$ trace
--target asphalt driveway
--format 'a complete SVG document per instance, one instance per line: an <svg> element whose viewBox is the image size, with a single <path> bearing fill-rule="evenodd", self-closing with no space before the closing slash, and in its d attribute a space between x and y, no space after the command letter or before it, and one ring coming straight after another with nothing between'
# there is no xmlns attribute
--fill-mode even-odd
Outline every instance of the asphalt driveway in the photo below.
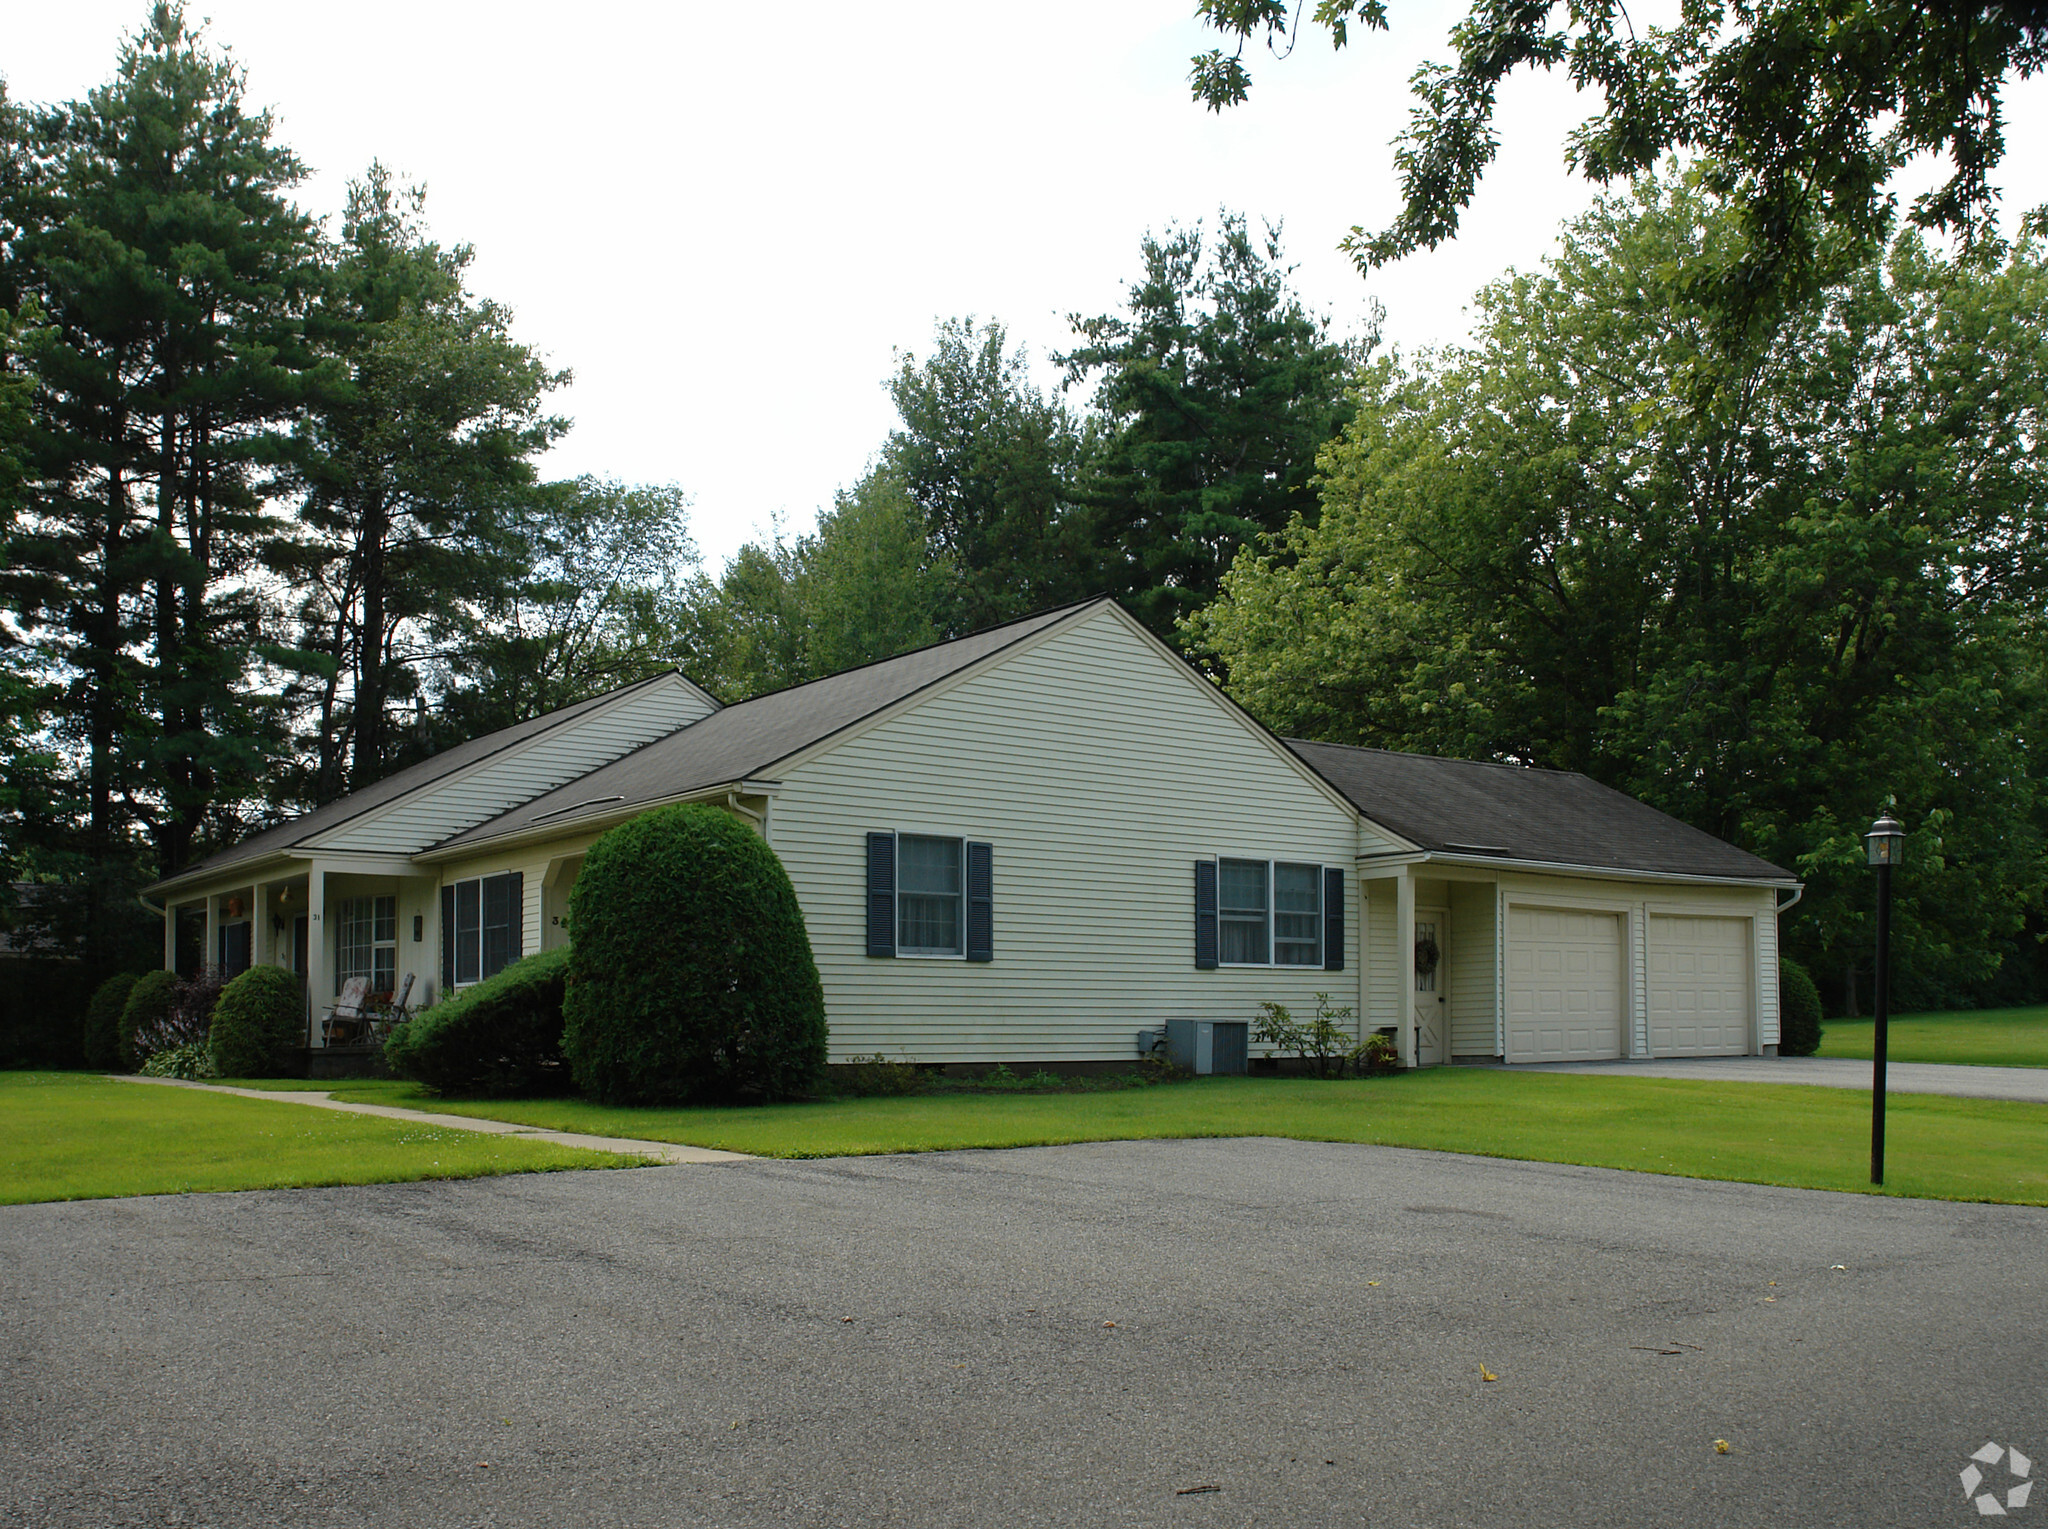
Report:
<svg viewBox="0 0 2048 1529"><path fill-rule="evenodd" d="M1264 1140L1149 1142L804 1163L762 1161L432 1184L95 1202L0 1209L0 1523L31 1525L1399 1525L1933 1525L1981 1522L1957 1475L1987 1441L2048 1461L2048 1211L1834 1195L1385 1149Z"/></svg>

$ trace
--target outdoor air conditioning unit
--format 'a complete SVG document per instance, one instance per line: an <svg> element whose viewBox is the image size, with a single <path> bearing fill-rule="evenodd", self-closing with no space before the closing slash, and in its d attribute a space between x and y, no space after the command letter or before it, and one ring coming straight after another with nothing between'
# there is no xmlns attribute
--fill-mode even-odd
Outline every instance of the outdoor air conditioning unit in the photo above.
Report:
<svg viewBox="0 0 2048 1529"><path fill-rule="evenodd" d="M1174 1064L1198 1075L1245 1075L1247 1068L1249 1023L1243 1021L1225 1022L1174 1020L1166 1024L1168 1054Z"/></svg>

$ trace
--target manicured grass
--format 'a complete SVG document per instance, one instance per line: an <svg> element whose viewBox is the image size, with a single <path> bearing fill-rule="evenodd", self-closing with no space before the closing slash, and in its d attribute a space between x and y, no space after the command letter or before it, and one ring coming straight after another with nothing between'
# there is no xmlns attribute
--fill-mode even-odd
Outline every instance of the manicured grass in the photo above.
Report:
<svg viewBox="0 0 2048 1529"><path fill-rule="evenodd" d="M2035 1007L1893 1016L1888 1022L1887 1059L1896 1061L2048 1068L2048 1005ZM1826 1020L1820 1056L1869 1060L1873 1054L1873 1020Z"/></svg>
<svg viewBox="0 0 2048 1529"><path fill-rule="evenodd" d="M206 1092L111 1080L87 1074L0 1073L0 1203L474 1177L513 1172L624 1166L640 1159Z"/></svg>
<svg viewBox="0 0 2048 1529"><path fill-rule="evenodd" d="M390 1082L336 1089L337 1095L589 1133L688 1143L768 1156L811 1157L1195 1136L1268 1136L1369 1143L1823 1189L1868 1191L1868 1096L1833 1088L1443 1068L1374 1080L1218 1079L1116 1092L1062 1095L936 1095L738 1109L617 1109L574 1099L485 1102L446 1100ZM1918 1197L2048 1204L2048 1105L1893 1094L1888 1108L1888 1193Z"/></svg>

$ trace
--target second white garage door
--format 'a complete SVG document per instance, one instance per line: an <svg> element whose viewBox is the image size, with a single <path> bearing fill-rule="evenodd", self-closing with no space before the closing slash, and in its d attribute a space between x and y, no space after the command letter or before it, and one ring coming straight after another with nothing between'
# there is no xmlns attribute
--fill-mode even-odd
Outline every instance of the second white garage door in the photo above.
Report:
<svg viewBox="0 0 2048 1529"><path fill-rule="evenodd" d="M1648 921L1647 971L1651 1053L1659 1057L1741 1055L1750 1051L1750 921L1738 918L1653 916Z"/></svg>
<svg viewBox="0 0 2048 1529"><path fill-rule="evenodd" d="M1506 1059L1510 1062L1611 1060L1622 1055L1622 999L1621 920L1619 915L1511 905L1508 916Z"/></svg>

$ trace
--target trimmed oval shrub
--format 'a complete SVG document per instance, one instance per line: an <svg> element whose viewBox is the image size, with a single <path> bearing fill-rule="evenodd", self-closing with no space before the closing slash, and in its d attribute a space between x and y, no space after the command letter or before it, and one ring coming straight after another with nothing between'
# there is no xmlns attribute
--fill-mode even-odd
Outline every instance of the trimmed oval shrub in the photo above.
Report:
<svg viewBox="0 0 2048 1529"><path fill-rule="evenodd" d="M122 1065L122 1018L131 993L140 978L137 973L117 973L100 984L89 1001L82 1024L82 1051L86 1067L98 1070L109 1070Z"/></svg>
<svg viewBox="0 0 2048 1529"><path fill-rule="evenodd" d="M693 803L656 810L612 829L592 845L570 897L572 947L563 1048L580 1087L608 1104L775 1099L799 1094L812 1087L824 1067L827 1033L822 988L796 895L777 856L754 831L720 808Z"/></svg>
<svg viewBox="0 0 2048 1529"><path fill-rule="evenodd" d="M1780 1055L1809 1056L1817 1053L1823 1036L1821 1000L1815 983L1803 966L1789 958L1781 958L1780 1005Z"/></svg>
<svg viewBox="0 0 2048 1529"><path fill-rule="evenodd" d="M144 1058L138 1052L136 1041L138 1031L150 1035L162 1029L169 1021L177 1001L180 982L174 973L164 970L155 970L143 974L136 980L123 1007L118 1025L117 1046L119 1064L126 1070L134 1070Z"/></svg>
<svg viewBox="0 0 2048 1529"><path fill-rule="evenodd" d="M206 1045L216 1074L223 1077L265 1077L285 1075L304 1028L303 1002L297 977L276 966L258 965L243 971L224 986L213 1006Z"/></svg>
<svg viewBox="0 0 2048 1529"><path fill-rule="evenodd" d="M393 1071L444 1093L503 1096L560 1090L569 1080L562 1052L564 992L571 952L565 947L532 955L508 966L490 978L443 999L400 1025L385 1042L385 1060Z"/></svg>

